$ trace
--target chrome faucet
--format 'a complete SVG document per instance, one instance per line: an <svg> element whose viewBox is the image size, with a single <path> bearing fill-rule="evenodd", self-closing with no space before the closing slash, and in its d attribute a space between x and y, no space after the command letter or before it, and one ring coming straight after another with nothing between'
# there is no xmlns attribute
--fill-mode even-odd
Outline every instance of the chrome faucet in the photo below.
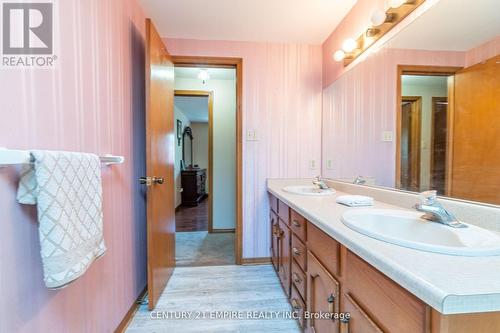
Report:
<svg viewBox="0 0 500 333"><path fill-rule="evenodd" d="M366 181L363 176L357 176L353 182L353 184L360 185L362 185L366 183Z"/></svg>
<svg viewBox="0 0 500 333"><path fill-rule="evenodd" d="M317 176L313 181L312 183L320 188L320 189L325 190L329 189L328 185L322 180L320 176Z"/></svg>
<svg viewBox="0 0 500 333"><path fill-rule="evenodd" d="M425 213L421 218L434 222L440 223L454 228L466 228L466 225L458 221L456 217L450 212L445 209L437 200L437 191L431 190L420 193L421 197L421 202L415 205L415 209Z"/></svg>

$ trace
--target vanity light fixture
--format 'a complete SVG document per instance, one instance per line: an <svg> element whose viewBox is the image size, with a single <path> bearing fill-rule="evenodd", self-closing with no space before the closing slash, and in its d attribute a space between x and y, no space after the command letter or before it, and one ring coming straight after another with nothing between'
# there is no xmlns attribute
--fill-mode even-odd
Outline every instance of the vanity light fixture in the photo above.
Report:
<svg viewBox="0 0 500 333"><path fill-rule="evenodd" d="M345 52L342 50L337 50L334 54L334 56L333 57L336 62L339 62L344 60L346 56Z"/></svg>
<svg viewBox="0 0 500 333"><path fill-rule="evenodd" d="M342 45L342 50L347 53L351 53L352 52L358 48L358 43L355 39L351 38L349 38L345 40Z"/></svg>
<svg viewBox="0 0 500 333"><path fill-rule="evenodd" d="M396 15L393 13L387 13L380 9L376 9L373 13L371 17L371 22L374 27L380 26L381 25L385 23L391 23L396 19Z"/></svg>
<svg viewBox="0 0 500 333"><path fill-rule="evenodd" d="M398 8L405 4L415 4L416 0L389 0L389 7L392 8Z"/></svg>
<svg viewBox="0 0 500 333"><path fill-rule="evenodd" d="M388 8L385 12L381 10L377 10L372 14L371 19L372 25L367 28L364 33L360 35L357 39L349 38L344 41L341 49L336 51L333 55L333 59L338 62L343 62L344 66L347 66L357 58L378 40L405 18L412 12L427 0L388 0Z"/></svg>
<svg viewBox="0 0 500 333"><path fill-rule="evenodd" d="M205 69L201 69L198 75L198 79L202 80L202 82L204 85L209 78L210 80L210 76L207 70Z"/></svg>

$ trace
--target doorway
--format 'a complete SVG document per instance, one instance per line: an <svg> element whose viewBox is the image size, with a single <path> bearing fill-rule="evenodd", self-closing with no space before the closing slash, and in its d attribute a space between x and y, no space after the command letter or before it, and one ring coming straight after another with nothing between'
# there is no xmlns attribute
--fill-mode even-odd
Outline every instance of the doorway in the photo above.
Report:
<svg viewBox="0 0 500 333"><path fill-rule="evenodd" d="M398 106L396 127L397 131L396 188L414 192L420 192L428 190L435 190L441 195L447 195L447 178L450 170L448 162L451 152L452 139L449 119L453 116L452 105L448 105L448 100L453 97L454 87L454 74L460 69L456 67L406 66L398 66Z"/></svg>
<svg viewBox="0 0 500 333"><path fill-rule="evenodd" d="M183 64L175 67L175 90L174 105L178 147L176 151L176 266L186 266L229 265L237 262L237 176L237 79L235 67L208 67L190 66Z"/></svg>

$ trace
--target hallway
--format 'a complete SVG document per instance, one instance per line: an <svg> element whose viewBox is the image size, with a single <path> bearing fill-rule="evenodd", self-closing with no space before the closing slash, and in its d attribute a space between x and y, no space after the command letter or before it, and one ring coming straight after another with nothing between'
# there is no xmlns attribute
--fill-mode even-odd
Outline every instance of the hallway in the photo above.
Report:
<svg viewBox="0 0 500 333"><path fill-rule="evenodd" d="M174 313L178 315L192 313L192 317L198 314L207 316L222 315L222 311L236 311L244 317L253 312L258 311L254 316L276 312L281 316L288 314L291 308L281 286L276 274L271 265L245 266L230 266L192 267L176 268L173 275L159 301L155 311L149 312L146 305L141 305L131 322L126 332L132 333L203 332L250 332L254 333L261 332L284 332L291 333L300 332L297 322L292 319L275 318L267 319L178 319L159 318Z"/></svg>

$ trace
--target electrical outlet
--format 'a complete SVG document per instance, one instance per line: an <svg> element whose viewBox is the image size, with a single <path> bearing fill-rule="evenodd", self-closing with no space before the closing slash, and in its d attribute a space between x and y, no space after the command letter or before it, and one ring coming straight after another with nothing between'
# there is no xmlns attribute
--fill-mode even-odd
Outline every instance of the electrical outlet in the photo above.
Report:
<svg viewBox="0 0 500 333"><path fill-rule="evenodd" d="M382 134L382 141L385 142L392 142L393 140L393 132L391 131L383 131Z"/></svg>
<svg viewBox="0 0 500 333"><path fill-rule="evenodd" d="M333 170L333 162L330 158L329 160L327 160L326 164L326 168L329 170Z"/></svg>
<svg viewBox="0 0 500 333"><path fill-rule="evenodd" d="M312 170L316 170L316 161L314 160L310 160L309 165L310 169Z"/></svg>

